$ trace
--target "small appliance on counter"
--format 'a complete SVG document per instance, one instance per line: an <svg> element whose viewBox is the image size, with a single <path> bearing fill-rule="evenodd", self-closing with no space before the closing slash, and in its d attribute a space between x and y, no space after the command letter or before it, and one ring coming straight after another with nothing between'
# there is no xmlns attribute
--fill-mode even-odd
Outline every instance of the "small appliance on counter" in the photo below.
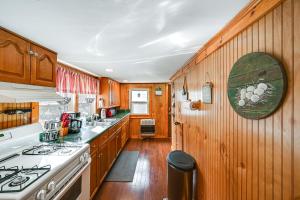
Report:
<svg viewBox="0 0 300 200"><path fill-rule="evenodd" d="M81 115L80 112L64 112L68 114L69 114L71 120L72 119L76 119L80 118Z"/></svg>
<svg viewBox="0 0 300 200"><path fill-rule="evenodd" d="M68 133L72 134L73 133L79 133L82 126L82 121L83 120L79 119L80 115L80 112L66 112L61 115L63 116L64 114L68 114L68 119L69 117L68 122Z"/></svg>
<svg viewBox="0 0 300 200"><path fill-rule="evenodd" d="M106 117L106 109L104 108L102 108L100 113L100 117L101 119L105 119Z"/></svg>
<svg viewBox="0 0 300 200"><path fill-rule="evenodd" d="M41 133L40 134L40 142L49 142L57 140L59 137L59 131L55 130L50 130L52 131L45 131Z"/></svg>
<svg viewBox="0 0 300 200"><path fill-rule="evenodd" d="M110 108L111 115L113 116L117 115L115 114L117 113L116 108Z"/></svg>
<svg viewBox="0 0 300 200"><path fill-rule="evenodd" d="M106 112L106 117L112 117L112 114L111 109L107 109Z"/></svg>
<svg viewBox="0 0 300 200"><path fill-rule="evenodd" d="M116 115L116 108L110 108L106 110L106 117L112 117Z"/></svg>
<svg viewBox="0 0 300 200"><path fill-rule="evenodd" d="M55 130L59 130L59 129L61 125L60 121L54 120L48 120L50 121L45 121L44 124L44 128L46 131Z"/></svg>
<svg viewBox="0 0 300 200"><path fill-rule="evenodd" d="M70 120L69 126L68 133L72 134L73 133L79 133L81 129L82 125L82 120L76 119L70 119Z"/></svg>
<svg viewBox="0 0 300 200"><path fill-rule="evenodd" d="M59 130L61 125L60 121L53 120L49 120L44 122L44 130L39 136L41 142L49 142L57 140L59 135Z"/></svg>

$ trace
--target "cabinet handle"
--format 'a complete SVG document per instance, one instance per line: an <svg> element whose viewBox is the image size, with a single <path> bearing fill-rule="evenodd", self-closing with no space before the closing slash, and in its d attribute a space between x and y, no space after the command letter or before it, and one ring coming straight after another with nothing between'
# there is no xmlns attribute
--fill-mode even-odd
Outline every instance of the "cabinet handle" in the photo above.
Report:
<svg viewBox="0 0 300 200"><path fill-rule="evenodd" d="M31 50L30 51L29 49L28 54L33 56L38 57L40 55L38 53Z"/></svg>
<svg viewBox="0 0 300 200"><path fill-rule="evenodd" d="M181 123L177 121L173 123L175 124L173 125L181 125Z"/></svg>

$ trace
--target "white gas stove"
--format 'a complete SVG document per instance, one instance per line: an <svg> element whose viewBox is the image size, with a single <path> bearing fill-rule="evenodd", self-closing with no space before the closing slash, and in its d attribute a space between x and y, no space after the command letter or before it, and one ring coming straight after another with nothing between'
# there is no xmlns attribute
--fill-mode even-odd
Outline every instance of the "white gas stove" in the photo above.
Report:
<svg viewBox="0 0 300 200"><path fill-rule="evenodd" d="M50 199L73 200L85 200L89 199L89 176L90 170L89 166L91 161L89 153L89 144L59 143L39 143L39 134L43 128L38 124L31 125L0 132L0 200L46 200Z"/></svg>

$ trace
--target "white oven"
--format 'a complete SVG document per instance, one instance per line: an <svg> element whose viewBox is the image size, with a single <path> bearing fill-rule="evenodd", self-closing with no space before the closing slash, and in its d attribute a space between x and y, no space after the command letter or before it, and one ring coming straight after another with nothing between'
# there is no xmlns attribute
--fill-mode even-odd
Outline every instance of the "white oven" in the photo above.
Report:
<svg viewBox="0 0 300 200"><path fill-rule="evenodd" d="M75 159L65 167L42 187L39 191L36 192L35 196L35 200L88 200L90 196L90 167L91 159L89 153L85 152Z"/></svg>
<svg viewBox="0 0 300 200"><path fill-rule="evenodd" d="M54 198L53 200L88 200L90 196L90 187L89 189L90 181L90 163L91 161L89 160L86 166L85 166L74 176L68 181ZM64 181L67 181L68 177L64 178L67 179Z"/></svg>

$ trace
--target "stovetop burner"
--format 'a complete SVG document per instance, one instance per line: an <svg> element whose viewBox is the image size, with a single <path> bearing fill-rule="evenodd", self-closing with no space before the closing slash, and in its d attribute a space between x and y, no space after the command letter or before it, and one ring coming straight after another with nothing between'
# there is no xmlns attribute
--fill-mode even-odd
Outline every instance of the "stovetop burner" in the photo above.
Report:
<svg viewBox="0 0 300 200"><path fill-rule="evenodd" d="M19 186L25 183L31 178L28 177L18 176L10 182L8 186L10 187L14 187Z"/></svg>
<svg viewBox="0 0 300 200"><path fill-rule="evenodd" d="M56 153L56 155L70 155L76 151L79 147L79 146L69 144L59 143L58 144L54 143L55 144L43 144L36 146L34 146L31 148L23 150L22 153L24 155L47 155L51 154Z"/></svg>
<svg viewBox="0 0 300 200"><path fill-rule="evenodd" d="M0 193L15 192L19 192L23 190L33 183L48 172L50 171L51 167L50 165L45 165L47 166L41 167L35 166L31 168L25 168L21 167L21 168L17 167L9 168L4 167L4 166L0 167Z"/></svg>

